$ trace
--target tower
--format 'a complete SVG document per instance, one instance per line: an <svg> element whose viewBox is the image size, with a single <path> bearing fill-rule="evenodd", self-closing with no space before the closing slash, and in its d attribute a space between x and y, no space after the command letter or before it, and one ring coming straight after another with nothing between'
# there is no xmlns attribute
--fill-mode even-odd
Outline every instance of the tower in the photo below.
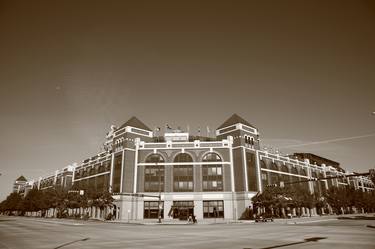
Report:
<svg viewBox="0 0 375 249"><path fill-rule="evenodd" d="M224 139L230 136L233 138L233 145L232 149L233 157L233 163L235 183L235 192L255 192L259 190L259 180L257 176L258 172L257 161L257 151L260 147L259 142L259 133L257 128L241 117L236 114L231 115L225 122L216 129L216 134L218 139Z"/></svg>

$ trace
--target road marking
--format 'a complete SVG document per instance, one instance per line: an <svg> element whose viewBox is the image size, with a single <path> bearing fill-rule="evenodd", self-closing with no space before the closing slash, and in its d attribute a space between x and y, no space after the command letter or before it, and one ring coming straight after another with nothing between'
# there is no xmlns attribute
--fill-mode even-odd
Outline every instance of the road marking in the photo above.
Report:
<svg viewBox="0 0 375 249"><path fill-rule="evenodd" d="M60 221L53 221L39 220L33 219L32 221L44 223L57 224L72 226L80 226L85 224L77 223L72 223Z"/></svg>
<svg viewBox="0 0 375 249"><path fill-rule="evenodd" d="M336 218L332 218L330 219L319 220L307 221L298 222L290 223L286 223L289 224L301 224L310 223L323 222L335 220L339 220Z"/></svg>

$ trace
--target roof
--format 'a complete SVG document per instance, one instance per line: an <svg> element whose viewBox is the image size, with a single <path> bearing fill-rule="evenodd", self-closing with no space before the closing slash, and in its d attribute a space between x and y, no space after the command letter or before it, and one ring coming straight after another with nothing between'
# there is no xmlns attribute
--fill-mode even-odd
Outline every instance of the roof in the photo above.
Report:
<svg viewBox="0 0 375 249"><path fill-rule="evenodd" d="M138 128L145 130L152 131L149 127L148 127L142 122L137 118L134 116L129 119L129 120L119 127L119 129L124 128L122 127L130 126Z"/></svg>
<svg viewBox="0 0 375 249"><path fill-rule="evenodd" d="M296 153L292 154L295 156L299 156L307 158L309 155L312 158L318 159L322 160L327 161L334 164L340 165L340 163L324 157L311 153L307 153L301 152L300 153Z"/></svg>
<svg viewBox="0 0 375 249"><path fill-rule="evenodd" d="M26 183L27 179L22 175L20 177L15 180L18 181L25 181Z"/></svg>
<svg viewBox="0 0 375 249"><path fill-rule="evenodd" d="M257 128L251 124L235 113L229 118L221 125L216 129L221 129L235 124L239 123L255 128Z"/></svg>

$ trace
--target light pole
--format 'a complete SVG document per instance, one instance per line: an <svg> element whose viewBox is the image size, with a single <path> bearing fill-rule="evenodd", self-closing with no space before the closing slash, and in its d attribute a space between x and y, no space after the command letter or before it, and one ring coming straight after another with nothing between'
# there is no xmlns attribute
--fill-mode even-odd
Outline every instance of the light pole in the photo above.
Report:
<svg viewBox="0 0 375 249"><path fill-rule="evenodd" d="M159 190L158 201L158 223L161 223L161 206L160 208L161 204L161 179L160 164L159 166L157 162L156 161L157 170L159 177L159 182L158 186Z"/></svg>

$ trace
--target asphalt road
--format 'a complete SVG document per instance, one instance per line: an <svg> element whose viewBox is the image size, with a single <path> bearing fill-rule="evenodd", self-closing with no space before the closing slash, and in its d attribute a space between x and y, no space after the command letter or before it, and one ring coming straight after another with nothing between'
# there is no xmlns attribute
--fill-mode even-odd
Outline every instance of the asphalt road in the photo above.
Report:
<svg viewBox="0 0 375 249"><path fill-rule="evenodd" d="M175 225L146 225L75 221L71 220L55 220L14 217L0 217L0 248L26 248L31 249L36 248L40 249L45 248L54 249L61 248L65 249L74 248L172 248L180 249L185 248L195 249L206 248L237 248L241 249L248 248L330 248L346 248L355 249L364 248L375 249L375 229L365 225L375 225L374 221L358 220L345 220L325 219L312 220L306 219L297 224L293 222L257 223L221 224Z"/></svg>

